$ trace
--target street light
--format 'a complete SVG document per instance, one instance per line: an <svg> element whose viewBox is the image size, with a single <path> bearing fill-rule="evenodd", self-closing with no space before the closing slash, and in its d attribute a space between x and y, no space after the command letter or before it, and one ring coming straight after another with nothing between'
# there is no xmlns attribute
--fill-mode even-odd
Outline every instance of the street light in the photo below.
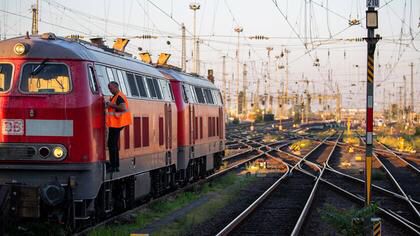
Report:
<svg viewBox="0 0 420 236"><path fill-rule="evenodd" d="M196 11L200 9L200 4L198 3L191 3L189 6L190 9L194 11L193 28L193 48L194 46L193 53L193 73L195 73L199 74L199 66L198 49L199 45L198 44L198 40L196 37Z"/></svg>
<svg viewBox="0 0 420 236"><path fill-rule="evenodd" d="M237 34L237 42L236 61L236 76L237 74L236 83L236 103L237 108L236 110L238 115L240 110L239 105L239 89L240 71L240 60L239 56L240 46L240 33L243 32L243 28L239 26L238 26L234 28L234 30Z"/></svg>

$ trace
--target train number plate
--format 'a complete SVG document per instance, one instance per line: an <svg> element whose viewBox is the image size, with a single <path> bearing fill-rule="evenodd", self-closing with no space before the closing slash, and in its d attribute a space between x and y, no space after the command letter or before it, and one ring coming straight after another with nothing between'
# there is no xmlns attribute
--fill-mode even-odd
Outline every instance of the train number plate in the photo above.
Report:
<svg viewBox="0 0 420 236"><path fill-rule="evenodd" d="M2 134L5 135L23 135L24 133L24 123L22 119L4 119L2 120L1 121L1 126Z"/></svg>

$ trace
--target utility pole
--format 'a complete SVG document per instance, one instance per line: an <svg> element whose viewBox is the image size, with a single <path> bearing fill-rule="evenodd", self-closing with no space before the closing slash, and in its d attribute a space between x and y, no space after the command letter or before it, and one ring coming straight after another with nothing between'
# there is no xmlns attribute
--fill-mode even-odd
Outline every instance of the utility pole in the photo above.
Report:
<svg viewBox="0 0 420 236"><path fill-rule="evenodd" d="M404 87L402 86L397 87L399 88L399 102L398 107L399 105L398 120L401 122L403 119L404 114L403 103L403 93L402 91Z"/></svg>
<svg viewBox="0 0 420 236"><path fill-rule="evenodd" d="M36 5L32 5L32 35L37 35L38 33L38 29L39 13L39 0L37 0L36 3Z"/></svg>
<svg viewBox="0 0 420 236"><path fill-rule="evenodd" d="M377 27L378 29L378 12L374 9L379 7L379 0L367 0L366 22L367 34L367 38L364 39L367 41L367 83L366 90L367 88L366 111L366 142L365 175L365 206L369 206L371 202L371 190L372 168L373 144L373 117L374 95L374 55L376 44L380 38L379 36L374 37L374 32Z"/></svg>
<svg viewBox="0 0 420 236"><path fill-rule="evenodd" d="M198 3L191 3L189 6L190 9L193 10L194 13L193 18L193 71L191 72L198 74L199 74L199 57L198 53L199 41L196 34L196 11L200 9L200 4Z"/></svg>
<svg viewBox="0 0 420 236"><path fill-rule="evenodd" d="M182 23L182 45L181 62L181 68L184 73L186 70L186 29L184 23Z"/></svg>
<svg viewBox="0 0 420 236"><path fill-rule="evenodd" d="M284 99L283 104L287 104L288 102L288 78L289 74L288 69L288 55L290 52L286 47L284 50L284 54L286 63L285 68L285 81L283 91ZM286 111L286 117L288 116Z"/></svg>
<svg viewBox="0 0 420 236"><path fill-rule="evenodd" d="M404 96L403 101L403 116L404 124L407 120L407 103L406 99L407 91L406 81L406 77L404 74L403 78L404 84L403 83L404 87L404 91L403 96Z"/></svg>
<svg viewBox="0 0 420 236"><path fill-rule="evenodd" d="M243 28L239 26L235 28L234 29L234 30L237 34L237 41L236 60L236 84L236 93L235 95L237 108L236 110L236 114L239 115L239 109L240 111L239 104L239 92L240 70L240 59L239 55L240 49L240 33L243 32Z"/></svg>
<svg viewBox="0 0 420 236"><path fill-rule="evenodd" d="M270 84L271 80L271 72L270 74L271 66L271 52L273 49L273 47L269 47L265 48L267 49L268 62L267 67L267 81L266 85L267 89L266 88L267 94L267 101L269 105L269 106L268 110L272 112L272 99L270 99L271 95L271 88Z"/></svg>
<svg viewBox="0 0 420 236"><path fill-rule="evenodd" d="M308 123L309 119L308 120L309 115L310 99L309 89L308 88L309 84L309 80L307 78L304 82L306 83L305 91L304 94L306 95L305 98L305 104L304 108L305 118L305 123Z"/></svg>
<svg viewBox="0 0 420 236"><path fill-rule="evenodd" d="M336 84L337 91L336 100L336 121L341 121L342 117L341 114L341 95L340 90L338 84Z"/></svg>
<svg viewBox="0 0 420 236"><path fill-rule="evenodd" d="M260 77L258 74L257 78L256 91L254 97L254 111L258 111L259 109L260 100L259 99L260 81Z"/></svg>
<svg viewBox="0 0 420 236"><path fill-rule="evenodd" d="M383 113L385 116L386 110L386 90L387 89L383 88L383 95L382 93L383 97Z"/></svg>
<svg viewBox="0 0 420 236"><path fill-rule="evenodd" d="M225 106L225 109L228 110L227 102L226 97L226 56L222 56L223 65L222 68L222 95Z"/></svg>
<svg viewBox="0 0 420 236"><path fill-rule="evenodd" d="M247 80L247 64L243 64L243 104L243 108L242 110L245 115L247 114L247 95L246 97L247 89L247 85L248 87Z"/></svg>
<svg viewBox="0 0 420 236"><path fill-rule="evenodd" d="M411 71L411 79L410 83L411 87L410 96L410 110L409 108L410 116L410 124L412 125L414 121L414 113L415 115L414 108L414 91L413 74L413 70L414 64L412 63L410 63Z"/></svg>

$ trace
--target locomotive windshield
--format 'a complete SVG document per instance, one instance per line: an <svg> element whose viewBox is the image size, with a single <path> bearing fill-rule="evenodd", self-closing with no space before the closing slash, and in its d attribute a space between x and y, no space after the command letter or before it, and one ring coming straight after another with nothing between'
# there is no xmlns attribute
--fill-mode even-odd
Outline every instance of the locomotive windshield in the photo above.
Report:
<svg viewBox="0 0 420 236"><path fill-rule="evenodd" d="M71 89L71 83L68 69L66 65L62 64L53 64L49 63L47 64L43 63L31 63L27 64L23 67L20 85L20 91L28 93L47 93L51 94L60 93L68 93Z"/></svg>
<svg viewBox="0 0 420 236"><path fill-rule="evenodd" d="M0 92L3 92L9 90L11 82L12 74L12 65L8 64L1 64L0 62Z"/></svg>

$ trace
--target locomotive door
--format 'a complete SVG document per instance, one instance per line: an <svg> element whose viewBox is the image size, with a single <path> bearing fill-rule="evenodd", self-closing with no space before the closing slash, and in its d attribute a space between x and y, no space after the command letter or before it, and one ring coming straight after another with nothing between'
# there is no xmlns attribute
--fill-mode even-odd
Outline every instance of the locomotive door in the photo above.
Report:
<svg viewBox="0 0 420 236"><path fill-rule="evenodd" d="M197 126L197 124L195 116L195 108L193 104L189 104L189 130L190 130L189 134L190 145L195 143L196 135L195 137Z"/></svg>
<svg viewBox="0 0 420 236"><path fill-rule="evenodd" d="M98 75L97 77L97 72L93 63L88 63L87 67L88 73L89 85L92 92L92 98L93 103L92 106L95 111L97 115L93 116L93 132L96 143L100 145L96 150L101 150L95 154L99 156L95 157L100 161L103 157L105 160L109 160L109 156L108 149L107 144L106 146L108 135L108 130L105 124L105 113L104 104L109 98L103 96L103 92L101 93L99 86Z"/></svg>
<svg viewBox="0 0 420 236"><path fill-rule="evenodd" d="M164 138L166 154L166 165L170 165L171 163L172 158L171 158L172 138L172 114L171 105L170 103L166 103L164 107Z"/></svg>
<svg viewBox="0 0 420 236"><path fill-rule="evenodd" d="M172 147L172 112L171 105L172 104L169 103L165 104L165 115L164 113L165 119L165 146L166 150L170 150Z"/></svg>
<svg viewBox="0 0 420 236"><path fill-rule="evenodd" d="M222 139L223 139L223 133L224 135L223 128L223 124L224 120L223 113L223 107L220 107L219 110L218 128L219 138Z"/></svg>

